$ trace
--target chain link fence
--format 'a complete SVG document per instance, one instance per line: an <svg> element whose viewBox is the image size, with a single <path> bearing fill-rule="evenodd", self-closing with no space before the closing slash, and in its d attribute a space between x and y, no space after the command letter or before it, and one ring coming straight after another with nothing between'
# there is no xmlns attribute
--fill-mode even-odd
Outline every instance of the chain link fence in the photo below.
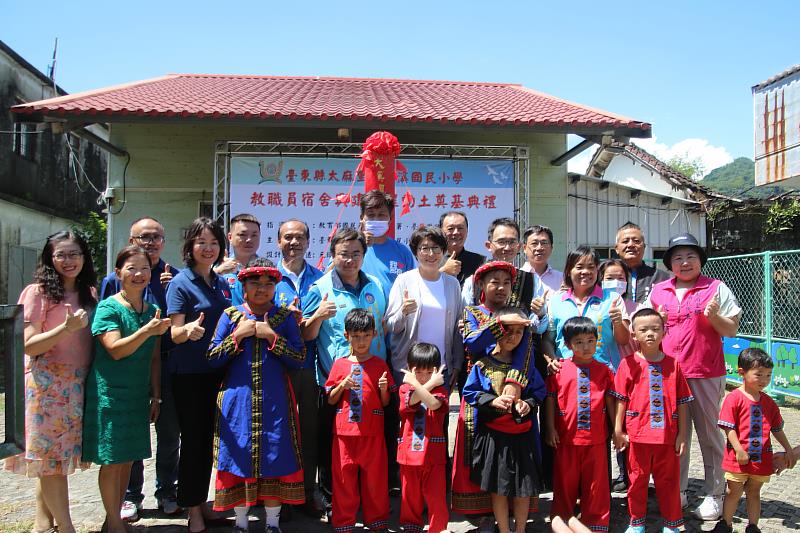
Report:
<svg viewBox="0 0 800 533"><path fill-rule="evenodd" d="M733 381L737 381L736 364L739 352L748 347L759 347L771 354L775 362L773 373L773 391L800 397L800 250L793 251L770 252L715 258L710 258L704 269L704 274L724 281L736 296L743 311L739 329L739 337L725 340L725 355L728 377Z"/></svg>

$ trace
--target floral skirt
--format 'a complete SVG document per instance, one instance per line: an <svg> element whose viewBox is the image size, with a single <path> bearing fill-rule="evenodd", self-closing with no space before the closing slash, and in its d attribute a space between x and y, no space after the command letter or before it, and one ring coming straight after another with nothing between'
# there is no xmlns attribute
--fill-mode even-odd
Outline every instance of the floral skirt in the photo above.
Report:
<svg viewBox="0 0 800 533"><path fill-rule="evenodd" d="M90 464L81 462L82 427L84 400L84 385L88 369L72 365L48 361L46 357L31 358L30 368L25 375L25 453L6 459L4 469L30 477L39 477L51 475L69 475L77 468L86 469Z"/></svg>

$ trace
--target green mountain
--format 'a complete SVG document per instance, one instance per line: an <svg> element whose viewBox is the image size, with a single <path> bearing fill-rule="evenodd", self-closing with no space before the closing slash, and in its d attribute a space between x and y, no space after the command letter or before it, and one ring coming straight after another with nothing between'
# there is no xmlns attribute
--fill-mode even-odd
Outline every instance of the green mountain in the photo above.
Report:
<svg viewBox="0 0 800 533"><path fill-rule="evenodd" d="M723 194L741 198L765 198L791 190L781 186L774 185L755 187L754 175L755 171L754 161L745 157L741 157L728 164L713 170L701 180L702 185L709 187Z"/></svg>

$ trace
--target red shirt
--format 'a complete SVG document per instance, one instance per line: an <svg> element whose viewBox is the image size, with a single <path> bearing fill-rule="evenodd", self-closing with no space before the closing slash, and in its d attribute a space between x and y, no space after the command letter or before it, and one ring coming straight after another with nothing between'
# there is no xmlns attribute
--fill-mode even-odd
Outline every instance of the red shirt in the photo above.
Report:
<svg viewBox="0 0 800 533"><path fill-rule="evenodd" d="M627 403L625 421L627 433L631 442L651 444L674 444L678 434L678 417L677 406L694 400L691 391L679 365L674 358L665 355L661 361L650 363L638 353L622 359L615 380L615 389L614 396Z"/></svg>
<svg viewBox="0 0 800 533"><path fill-rule="evenodd" d="M773 472L772 458L773 454L771 443L770 433L782 431L784 423L777 405L770 397L761 392L759 402L749 399L738 387L724 399L719 417L718 424L722 429L734 429L742 448L750 455L750 462L744 465L739 465L736 459L736 453L726 438L726 450L723 460L722 466L725 471L770 476Z"/></svg>
<svg viewBox="0 0 800 533"><path fill-rule="evenodd" d="M437 387L431 391L432 395L441 402L440 408L433 410L427 409L421 402L413 405L408 404L414 389L408 384L404 383L400 388L399 399L399 413L401 421L401 432L398 440L397 457L398 464L416 466L446 464L447 454L447 438L444 432L444 420L449 414L447 389L443 386Z"/></svg>
<svg viewBox="0 0 800 533"><path fill-rule="evenodd" d="M605 403L606 396L612 394L614 387L614 376L608 366L593 359L587 364L578 365L571 359L563 359L561 371L546 378L547 394L556 401L555 414L555 428L562 442L575 445L591 445L604 443L608 436L608 416Z"/></svg>
<svg viewBox="0 0 800 533"><path fill-rule="evenodd" d="M374 436L383 435L384 419L384 412L377 381L385 371L387 375L390 391L396 390L391 373L385 362L378 357L374 356L360 363L352 361L347 358L338 359L334 362L325 385L327 394L352 372L355 383L360 383L360 387L343 391L337 405L334 434L345 436Z"/></svg>

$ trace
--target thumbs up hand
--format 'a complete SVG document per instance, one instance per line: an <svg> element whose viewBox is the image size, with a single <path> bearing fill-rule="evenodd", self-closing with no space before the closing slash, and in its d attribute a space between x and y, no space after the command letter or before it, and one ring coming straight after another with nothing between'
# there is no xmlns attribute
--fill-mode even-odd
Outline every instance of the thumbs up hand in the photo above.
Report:
<svg viewBox="0 0 800 533"><path fill-rule="evenodd" d="M244 319L239 322L238 326L234 329L233 333L234 339L238 342L236 343L240 342L244 339L252 336L256 334L256 321L252 319Z"/></svg>
<svg viewBox="0 0 800 533"><path fill-rule="evenodd" d="M609 310L609 315L612 323L617 325L622 324L622 310L620 306L621 298L616 298L613 302Z"/></svg>
<svg viewBox="0 0 800 533"><path fill-rule="evenodd" d="M265 313L262 321L257 321L255 325L256 327L256 337L264 339L271 343L274 339L277 334L274 331L269 322L269 318L267 313Z"/></svg>
<svg viewBox="0 0 800 533"><path fill-rule="evenodd" d="M353 372L351 371L349 375L340 383L344 390L357 389L358 385L353 377Z"/></svg>
<svg viewBox="0 0 800 533"><path fill-rule="evenodd" d="M204 336L205 332L205 328L201 327L204 320L204 314L205 313L201 312L198 318L193 321L188 323L184 326L186 331L188 335L188 339L192 341L196 341L200 339Z"/></svg>
<svg viewBox="0 0 800 533"><path fill-rule="evenodd" d="M161 310L157 308L153 318L144 325L143 328L149 336L159 336L165 334L171 325L171 319L167 318L165 319L161 319Z"/></svg>
<svg viewBox="0 0 800 533"><path fill-rule="evenodd" d="M545 292L539 297L533 299L531 303L531 311L535 313L540 318L544 316L546 303L550 290L545 288Z"/></svg>
<svg viewBox="0 0 800 533"><path fill-rule="evenodd" d="M457 254L454 250L447 259L444 265L440 269L440 271L448 274L453 276L457 276L461 270L461 261L457 260L456 257Z"/></svg>
<svg viewBox="0 0 800 533"><path fill-rule="evenodd" d="M291 304L286 308L292 312L297 323L300 324L302 320L302 312L300 308L301 306L300 300L296 295Z"/></svg>
<svg viewBox="0 0 800 533"><path fill-rule="evenodd" d="M381 392L381 393L385 393L388 389L388 380L387 373L385 370L378 381L378 387Z"/></svg>
<svg viewBox="0 0 800 533"><path fill-rule="evenodd" d="M227 255L226 251L223 260L220 264L214 267L214 270L217 274L222 275L233 272L240 266L234 257L232 258Z"/></svg>
<svg viewBox="0 0 800 533"><path fill-rule="evenodd" d="M665 325L667 324L668 317L668 313L663 305L659 305L657 309L657 311L660 315Z"/></svg>
<svg viewBox="0 0 800 533"><path fill-rule="evenodd" d="M160 276L160 281L161 285L165 288L171 281L173 277L169 263L165 263L164 272Z"/></svg>
<svg viewBox="0 0 800 533"><path fill-rule="evenodd" d="M711 318L719 316L720 306L720 302L719 297L716 293L713 298L708 302L704 310L704 314L707 318Z"/></svg>
<svg viewBox="0 0 800 533"><path fill-rule="evenodd" d="M409 294L407 289L403 291L403 299L401 309L403 315L408 315L417 311L417 304L416 300L409 298Z"/></svg>
<svg viewBox="0 0 800 533"><path fill-rule="evenodd" d="M64 326L67 331L71 333L84 328L88 325L88 314L83 309L79 309L74 313L73 313L71 304L65 304L66 312L66 318L65 316Z"/></svg>
<svg viewBox="0 0 800 533"><path fill-rule="evenodd" d="M317 317L323 320L329 319L335 316L337 311L336 304L335 302L328 299L328 293L324 294L319 306L316 312Z"/></svg>

